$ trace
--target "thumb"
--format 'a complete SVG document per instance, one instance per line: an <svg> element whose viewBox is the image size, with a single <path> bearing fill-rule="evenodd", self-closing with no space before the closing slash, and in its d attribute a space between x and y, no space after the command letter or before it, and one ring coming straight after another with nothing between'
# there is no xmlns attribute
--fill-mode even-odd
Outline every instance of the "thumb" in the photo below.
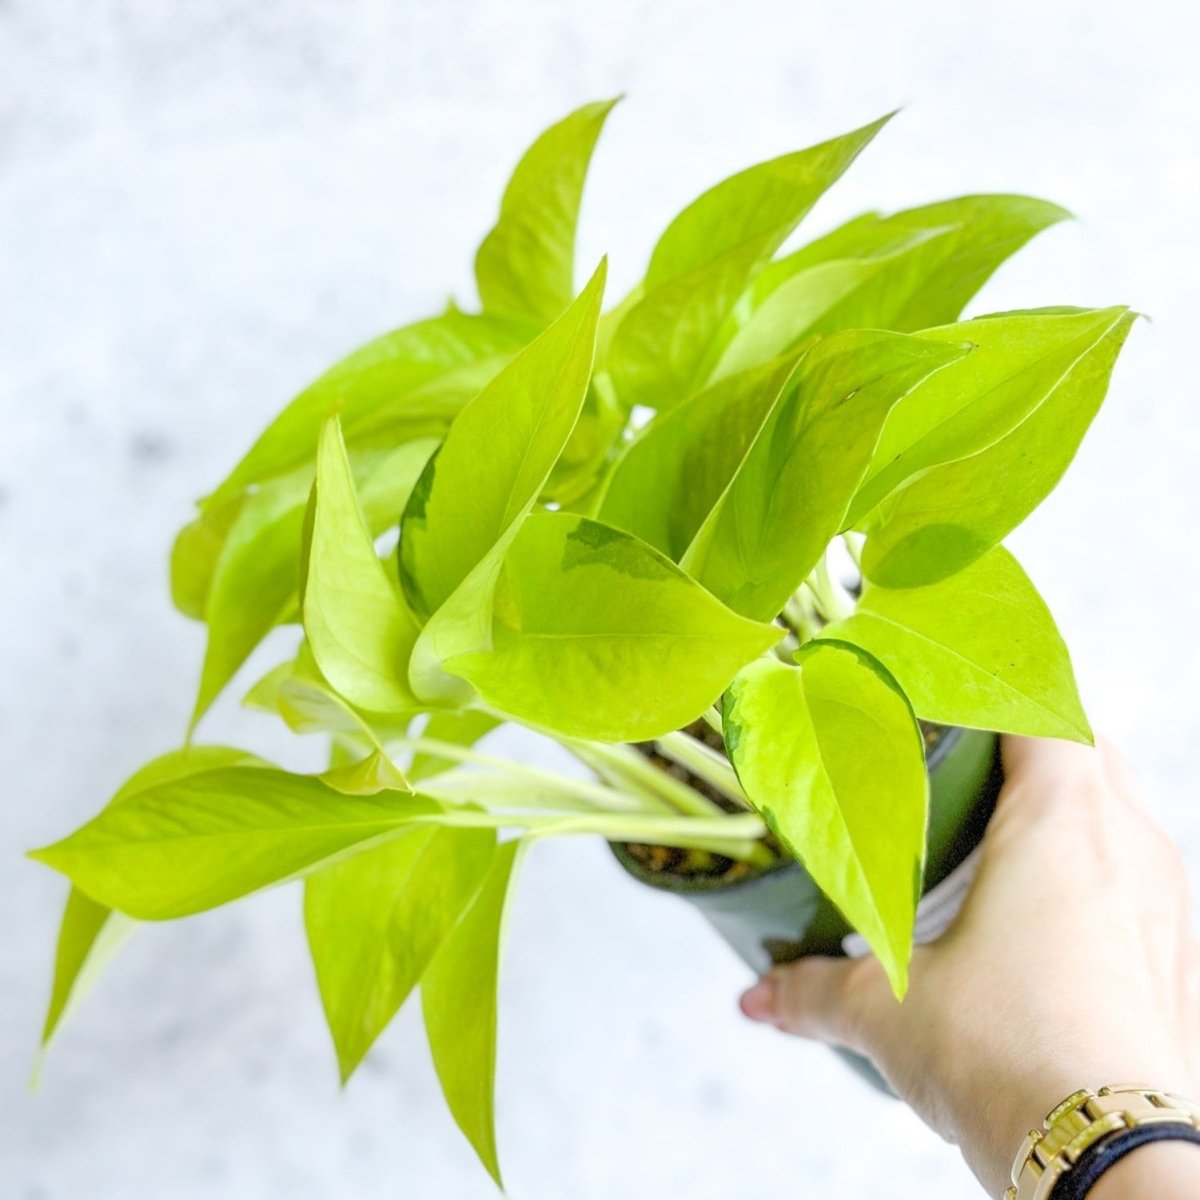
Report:
<svg viewBox="0 0 1200 1200"><path fill-rule="evenodd" d="M750 1019L767 1023L794 1035L840 1045L862 1052L867 1048L864 1042L876 1040L876 1026L889 1016L891 995L883 969L875 958L847 959L812 957L772 969L741 996L740 1009Z"/></svg>

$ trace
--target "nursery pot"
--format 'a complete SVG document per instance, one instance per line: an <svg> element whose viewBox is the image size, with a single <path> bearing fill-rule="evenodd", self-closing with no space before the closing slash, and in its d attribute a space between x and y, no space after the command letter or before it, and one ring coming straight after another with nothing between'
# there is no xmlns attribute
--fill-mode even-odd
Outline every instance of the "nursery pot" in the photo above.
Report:
<svg viewBox="0 0 1200 1200"><path fill-rule="evenodd" d="M623 843L612 843L613 852L626 871L648 886L681 896L695 906L757 975L776 965L809 955L844 956L843 940L852 930L800 864L790 860L766 871L727 882L720 877L676 874L651 868L637 859ZM925 885L926 894L948 877L981 842L1002 781L997 734L983 731L949 727L928 752L927 763L931 786ZM838 1048L853 1068L883 1092L890 1090L867 1060Z"/></svg>

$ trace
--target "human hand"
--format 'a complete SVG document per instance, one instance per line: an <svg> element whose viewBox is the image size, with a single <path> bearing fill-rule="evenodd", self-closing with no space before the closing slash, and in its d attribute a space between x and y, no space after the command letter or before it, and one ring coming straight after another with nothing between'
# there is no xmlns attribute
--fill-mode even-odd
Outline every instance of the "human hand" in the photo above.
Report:
<svg viewBox="0 0 1200 1200"><path fill-rule="evenodd" d="M744 1014L793 1034L841 1045L869 1057L899 1095L937 1132L960 1147L969 1166L992 1195L1003 1194L1013 1156L1026 1134L1062 1099L1079 1088L1132 1082L1193 1097L1200 1095L1200 952L1190 926L1187 878L1181 856L1140 807L1131 773L1113 747L1007 737L1002 746L1006 781L984 842L980 868L963 908L951 927L937 942L915 949L908 997L896 1003L877 959L807 959L773 970L741 998Z"/></svg>

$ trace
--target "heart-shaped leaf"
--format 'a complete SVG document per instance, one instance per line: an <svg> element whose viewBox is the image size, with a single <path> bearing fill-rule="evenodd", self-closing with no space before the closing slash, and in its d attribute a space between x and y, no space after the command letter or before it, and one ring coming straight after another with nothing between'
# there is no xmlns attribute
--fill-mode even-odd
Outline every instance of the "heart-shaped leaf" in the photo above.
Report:
<svg viewBox="0 0 1200 1200"><path fill-rule="evenodd" d="M864 573L873 581L892 587L910 587L943 579L969 565L1006 537L1049 494L1069 465L1106 393L1116 359L1135 318L1127 309L1110 309L1090 340L1032 396L1027 416L997 440L979 451L925 470L889 497L865 522L869 533L862 560ZM982 425L977 413L971 422L978 428Z"/></svg>
<svg viewBox="0 0 1200 1200"><path fill-rule="evenodd" d="M891 589L867 583L854 616L826 627L823 635L859 645L883 663L901 685L919 716L932 721L1034 736L1063 738L1090 743L1093 737L1079 699L1067 649L1046 606L1017 561L999 545L964 570L940 582L912 589Z"/></svg>
<svg viewBox="0 0 1200 1200"><path fill-rule="evenodd" d="M668 408L698 389L705 377L718 331L756 272L767 262L826 190L842 175L890 117L885 117L858 130L810 148L755 165L727 179L701 195L671 222L654 249L639 300L628 309L613 336L606 363L624 405Z"/></svg>
<svg viewBox="0 0 1200 1200"><path fill-rule="evenodd" d="M520 160L503 194L498 222L481 244L474 265L479 294L486 312L545 324L555 319L574 298L574 252L580 202L592 153L605 121L616 99L587 104L544 131Z"/></svg>
<svg viewBox="0 0 1200 1200"><path fill-rule="evenodd" d="M513 875L523 843L511 840L498 846L479 891L445 938L421 980L423 1016L435 1067L452 1115L498 1186L502 1186L494 1129L494 1092L498 978L507 904Z"/></svg>
<svg viewBox="0 0 1200 1200"><path fill-rule="evenodd" d="M727 609L660 553L626 533L576 515L544 512L529 516L509 550L496 596L490 648L448 659L446 669L468 680L490 706L523 722L561 734L605 741L638 741L662 735L695 719L713 702L740 667L779 641L781 629L746 619Z"/></svg>
<svg viewBox="0 0 1200 1200"><path fill-rule="evenodd" d="M898 997L905 992L916 907L922 888L928 797L922 738L910 705L894 679L868 653L843 643L817 640L799 650L795 667L770 658L755 662L741 672L724 697L724 732L729 755L748 798L788 849L872 947L882 963Z"/></svg>
<svg viewBox="0 0 1200 1200"><path fill-rule="evenodd" d="M477 892L494 853L495 835L491 830L419 828L312 874L305 883L305 924L323 1006L335 1047L342 1080L347 1081L374 1042L407 998L445 937Z"/></svg>

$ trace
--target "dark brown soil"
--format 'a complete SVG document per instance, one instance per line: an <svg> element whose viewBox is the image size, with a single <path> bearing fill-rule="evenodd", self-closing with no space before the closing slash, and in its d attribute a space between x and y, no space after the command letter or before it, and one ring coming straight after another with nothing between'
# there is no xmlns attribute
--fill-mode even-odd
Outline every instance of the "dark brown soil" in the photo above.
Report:
<svg viewBox="0 0 1200 1200"><path fill-rule="evenodd" d="M680 876L720 878L729 883L762 872L762 868L712 852L657 845L626 843L626 850L648 870L669 872ZM660 753L652 741L633 745L655 766L688 785L726 811L733 813L745 811L740 805L703 780L696 777L686 768ZM722 735L701 719L686 727L683 731L724 755L725 749ZM927 755L946 733L946 727L922 721L920 725ZM789 857L773 834L769 834L762 841L778 862Z"/></svg>

